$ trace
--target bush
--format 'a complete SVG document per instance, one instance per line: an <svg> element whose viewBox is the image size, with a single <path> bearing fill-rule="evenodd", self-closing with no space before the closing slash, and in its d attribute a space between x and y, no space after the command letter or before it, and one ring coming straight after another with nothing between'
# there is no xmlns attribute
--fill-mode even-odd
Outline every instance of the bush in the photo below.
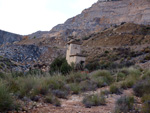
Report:
<svg viewBox="0 0 150 113"><path fill-rule="evenodd" d="M91 37L82 37L82 40L87 40Z"/></svg>
<svg viewBox="0 0 150 113"><path fill-rule="evenodd" d="M148 100L143 104L142 109L142 113L150 113L150 100Z"/></svg>
<svg viewBox="0 0 150 113"><path fill-rule="evenodd" d="M124 80L126 76L124 73L120 72L117 74L117 82L120 81Z"/></svg>
<svg viewBox="0 0 150 113"><path fill-rule="evenodd" d="M133 76L135 76L135 78L140 76L141 74L140 70L138 69L132 68L132 67L127 70L129 70L129 74Z"/></svg>
<svg viewBox="0 0 150 113"><path fill-rule="evenodd" d="M15 77L13 78L24 76L23 72L21 72L15 71L17 72L12 72L12 77Z"/></svg>
<svg viewBox="0 0 150 113"><path fill-rule="evenodd" d="M111 85L110 88L110 93L115 94L122 94L121 89L115 85Z"/></svg>
<svg viewBox="0 0 150 113"><path fill-rule="evenodd" d="M110 93L110 91L106 90L102 91L101 90L101 95L106 95L107 97Z"/></svg>
<svg viewBox="0 0 150 113"><path fill-rule="evenodd" d="M31 97L33 93L33 91L37 86L39 83L39 81L34 77L26 77L28 78L21 77L23 78L18 78L17 81L17 83L19 87L18 88L18 92L16 93L18 93L20 98L23 98L25 96Z"/></svg>
<svg viewBox="0 0 150 113"><path fill-rule="evenodd" d="M150 60L150 54L149 54L145 56L144 60Z"/></svg>
<svg viewBox="0 0 150 113"><path fill-rule="evenodd" d="M121 84L121 88L125 89L130 88L132 88L136 82L137 81L141 78L140 77L141 72L139 70L131 68L129 68L128 71L129 73L126 78Z"/></svg>
<svg viewBox="0 0 150 113"><path fill-rule="evenodd" d="M30 69L27 73L26 71L26 75L25 73L26 76L32 76L30 75L36 76L38 76L44 73L39 69ZM20 75L24 75L23 73L20 73Z"/></svg>
<svg viewBox="0 0 150 113"><path fill-rule="evenodd" d="M73 94L79 94L81 90L80 85L76 83L71 83L73 84L69 84L69 87Z"/></svg>
<svg viewBox="0 0 150 113"><path fill-rule="evenodd" d="M55 95L50 94L46 96L45 99L45 103L49 103L54 105L57 106L61 106L61 104L57 97L53 96Z"/></svg>
<svg viewBox="0 0 150 113"><path fill-rule="evenodd" d="M5 78L5 74L1 72L0 73L0 78Z"/></svg>
<svg viewBox="0 0 150 113"><path fill-rule="evenodd" d="M138 82L134 85L133 90L136 96L142 97L144 94L150 94L150 77L149 79L143 80L142 80Z"/></svg>
<svg viewBox="0 0 150 113"><path fill-rule="evenodd" d="M93 75L92 73L91 78L95 78L96 79L100 77L103 81L105 84L109 85L114 81L112 76L111 76L110 72L103 70L102 71L100 70L98 71L96 71Z"/></svg>
<svg viewBox="0 0 150 113"><path fill-rule="evenodd" d="M124 81L121 83L121 88L125 89L130 88L132 88L135 83L135 80L130 79L132 80L128 79Z"/></svg>
<svg viewBox="0 0 150 113"><path fill-rule="evenodd" d="M92 106L96 106L105 105L106 103L105 97L101 95L97 94L93 95L85 96L82 102L85 106L85 107L90 108Z"/></svg>
<svg viewBox="0 0 150 113"><path fill-rule="evenodd" d="M63 98L66 99L68 94L68 92L67 91L57 90L53 90L52 92L55 96L59 98Z"/></svg>
<svg viewBox="0 0 150 113"><path fill-rule="evenodd" d="M51 90L63 89L65 84L65 81L66 77L61 75L60 76L58 75L54 75L56 76L48 77L46 78L45 82L46 86L47 84L48 86Z"/></svg>
<svg viewBox="0 0 150 113"><path fill-rule="evenodd" d="M70 65L68 65L67 61L63 63L60 68L60 72L64 75L67 74L72 70Z"/></svg>
<svg viewBox="0 0 150 113"><path fill-rule="evenodd" d="M0 112L2 112L10 110L16 109L17 106L16 105L14 102L14 101L8 90L8 89L4 84L0 83Z"/></svg>
<svg viewBox="0 0 150 113"><path fill-rule="evenodd" d="M83 81L79 84L81 88L82 91L88 91L95 90L97 87L97 85L94 81L90 80L86 80L84 81Z"/></svg>
<svg viewBox="0 0 150 113"><path fill-rule="evenodd" d="M148 71L145 71L143 77L142 75L142 79L145 79L150 77L150 70L146 70Z"/></svg>
<svg viewBox="0 0 150 113"><path fill-rule="evenodd" d="M120 97L116 102L116 104L114 112L117 113L127 113L135 108L133 107L134 101L134 97L130 97L124 96L122 97Z"/></svg>
<svg viewBox="0 0 150 113"><path fill-rule="evenodd" d="M96 84L98 88L104 87L108 85L108 83L106 83L105 79L102 78L104 77L97 77L99 78L94 78L92 79Z"/></svg>
<svg viewBox="0 0 150 113"><path fill-rule="evenodd" d="M85 68L89 70L89 71L93 71L99 69L100 64L96 61L96 62L89 63L85 65Z"/></svg>
<svg viewBox="0 0 150 113"><path fill-rule="evenodd" d="M48 94L49 90L49 85L44 82L46 81L42 78L39 78L37 79L38 83L35 83L37 84L33 87L31 96L33 96L33 97L39 94L44 95Z"/></svg>
<svg viewBox="0 0 150 113"><path fill-rule="evenodd" d="M67 62L65 58L57 57L59 58L57 58L51 63L50 68L50 72L51 74L55 73L59 73L59 72L63 74L67 74L71 71L71 67Z"/></svg>
<svg viewBox="0 0 150 113"><path fill-rule="evenodd" d="M141 100L143 103L147 101L150 101L150 94L144 94L141 99Z"/></svg>
<svg viewBox="0 0 150 113"><path fill-rule="evenodd" d="M87 75L86 74L82 74L79 72L75 73L73 73L69 74L66 78L66 81L69 83L80 83L82 81L87 79Z"/></svg>
<svg viewBox="0 0 150 113"><path fill-rule="evenodd" d="M140 76L141 72L139 69L136 69L132 67L128 68L123 68L120 72L124 74L126 75L124 76L126 76L130 75L135 77L135 78L139 76Z"/></svg>

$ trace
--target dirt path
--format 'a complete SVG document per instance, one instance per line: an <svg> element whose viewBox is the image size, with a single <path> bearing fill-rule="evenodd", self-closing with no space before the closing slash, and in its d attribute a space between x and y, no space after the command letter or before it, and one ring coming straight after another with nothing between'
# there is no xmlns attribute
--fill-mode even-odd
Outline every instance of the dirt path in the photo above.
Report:
<svg viewBox="0 0 150 113"><path fill-rule="evenodd" d="M44 107L36 108L34 111L34 109L28 112L31 113L111 113L113 110L115 106L115 101L123 95L132 95L132 89L124 90L123 94L121 95L117 95L113 94L108 96L108 98L106 98L106 102L107 102L105 106L100 106L88 108L84 108L86 107L82 104L82 100L85 95L90 94L96 93L100 93L100 91L108 89L108 87L104 87L106 88L102 88L95 90L97 91L91 91L83 93L79 95L72 95L66 99L61 99L61 107L56 107L52 105L50 105L50 104Z"/></svg>

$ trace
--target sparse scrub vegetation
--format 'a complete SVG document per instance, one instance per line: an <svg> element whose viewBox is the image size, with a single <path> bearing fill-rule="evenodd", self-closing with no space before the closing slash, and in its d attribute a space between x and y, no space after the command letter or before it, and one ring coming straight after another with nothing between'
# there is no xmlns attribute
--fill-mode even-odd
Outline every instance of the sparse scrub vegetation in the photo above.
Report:
<svg viewBox="0 0 150 113"><path fill-rule="evenodd" d="M66 73L66 74L62 73L56 74L58 73L53 73L52 75L48 73L46 74L42 72L39 71L41 70L31 70L25 74L17 72L9 73L0 73L0 80L4 82L8 88L7 93L9 94L13 94L13 97L10 95L7 95L11 97L13 103L13 98L14 97L21 100L25 97L33 101L39 102L39 101L42 97L43 101L43 102L52 104L56 106L61 106L61 102L60 102L59 98L67 99L69 94L79 94L86 91L92 91L105 86L109 86L109 89L101 92L100 94L96 94L85 96L82 102L87 107L97 106L106 104L106 100L105 97L111 94L121 94L123 89L131 88L133 87L134 92L136 96L138 96L142 97L143 106L142 111L149 109L147 107L148 103L146 103L149 98L150 93L148 88L150 87L149 84L149 70L144 71L137 68L124 68L113 72L109 70L98 70L88 74L77 72ZM122 112L130 110L132 110L132 104L131 100L133 100L126 97L125 97L119 101L122 105L118 107L116 104L116 113L121 111ZM124 109L122 108L123 104L126 106ZM143 71L143 76L141 76L141 71ZM12 109L16 109L17 108L13 108L9 107ZM10 109L6 109L6 111L8 110Z"/></svg>
<svg viewBox="0 0 150 113"><path fill-rule="evenodd" d="M82 91L87 91L96 90L96 88L97 88L99 84L96 82L92 80L85 80L83 81L79 84L81 88Z"/></svg>
<svg viewBox="0 0 150 113"><path fill-rule="evenodd" d="M83 101L82 101L85 106L85 107L89 108L93 106L98 106L107 104L106 103L106 101L104 96L99 94L92 94L94 95L89 95L84 97Z"/></svg>
<svg viewBox="0 0 150 113"><path fill-rule="evenodd" d="M51 94L47 95L45 98L45 102L48 103L52 104L59 107L61 106L61 104L58 98Z"/></svg>
<svg viewBox="0 0 150 113"><path fill-rule="evenodd" d="M102 85L107 84L105 85L109 85L114 81L112 76L109 71L103 70L99 70L95 72L91 75L92 80L93 79L97 78L95 79L98 79L95 81L99 84L100 83L102 83ZM102 80L99 80L100 79Z"/></svg>
<svg viewBox="0 0 150 113"><path fill-rule="evenodd" d="M133 110L134 108L133 103L134 105L134 97L132 97L124 96L120 98L116 101L116 105L115 108L114 113L126 113Z"/></svg>
<svg viewBox="0 0 150 113"><path fill-rule="evenodd" d="M80 85L76 83L73 83L69 85L70 91L71 89L72 94L79 94L81 90Z"/></svg>
<svg viewBox="0 0 150 113"><path fill-rule="evenodd" d="M145 113L149 113L150 111L150 100L148 100L144 102L142 108L142 112Z"/></svg>
<svg viewBox="0 0 150 113"><path fill-rule="evenodd" d="M138 81L135 85L134 84L133 90L136 96L142 97L144 94L150 94L150 78L147 79Z"/></svg>
<svg viewBox="0 0 150 113"><path fill-rule="evenodd" d="M0 82L0 112L4 112L5 111L17 109L18 106L15 102L15 101L12 96L9 92L8 89L4 83Z"/></svg>
<svg viewBox="0 0 150 113"><path fill-rule="evenodd" d="M114 84L110 86L110 93L115 94L122 94L121 89L116 85Z"/></svg>
<svg viewBox="0 0 150 113"><path fill-rule="evenodd" d="M132 68L127 68L129 69L125 69L121 70L121 73L123 73L122 77L123 75L123 78L119 78L122 82L120 83L121 87L121 88L125 89L130 88L134 87L133 86L136 82L137 81L141 78L140 77L141 73L140 70ZM116 79L118 80L118 78Z"/></svg>

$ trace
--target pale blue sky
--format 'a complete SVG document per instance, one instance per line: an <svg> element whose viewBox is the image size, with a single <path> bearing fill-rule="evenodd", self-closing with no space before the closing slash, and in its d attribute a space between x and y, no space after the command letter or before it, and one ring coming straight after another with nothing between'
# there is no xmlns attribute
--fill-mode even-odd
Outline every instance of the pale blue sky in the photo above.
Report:
<svg viewBox="0 0 150 113"><path fill-rule="evenodd" d="M98 0L0 0L0 29L3 30L15 33L24 35L32 33L39 30L45 31L49 31L50 29L56 25L64 22L69 18L81 13L82 10L89 7Z"/></svg>

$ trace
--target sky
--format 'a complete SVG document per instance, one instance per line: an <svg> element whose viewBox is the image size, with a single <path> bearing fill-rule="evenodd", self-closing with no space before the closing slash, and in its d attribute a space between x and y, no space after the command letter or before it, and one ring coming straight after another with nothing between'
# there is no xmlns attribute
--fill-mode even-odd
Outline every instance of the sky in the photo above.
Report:
<svg viewBox="0 0 150 113"><path fill-rule="evenodd" d="M97 2L97 0L0 0L0 29L3 30L23 35L31 34L32 33L40 30L44 31L48 31L52 28L58 24L64 23L67 19L77 15L78 14L79 14L86 8L90 7L93 3Z"/></svg>

